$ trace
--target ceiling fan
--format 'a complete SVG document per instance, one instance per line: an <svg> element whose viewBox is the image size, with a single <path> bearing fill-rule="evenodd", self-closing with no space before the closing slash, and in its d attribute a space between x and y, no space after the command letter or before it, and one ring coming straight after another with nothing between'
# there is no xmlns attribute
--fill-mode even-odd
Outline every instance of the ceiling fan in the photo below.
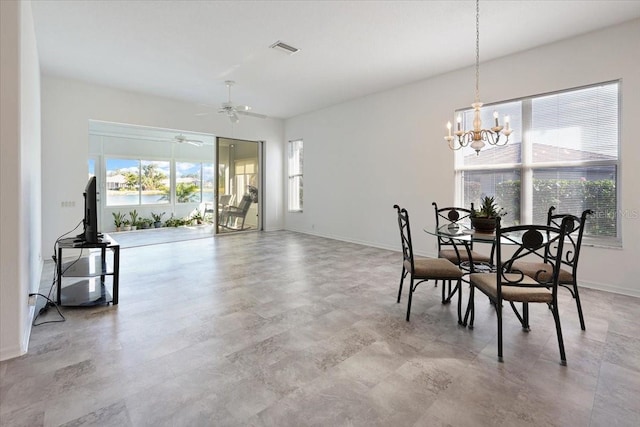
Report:
<svg viewBox="0 0 640 427"><path fill-rule="evenodd" d="M181 144L190 144L199 147L203 145L203 141L200 140L190 139L186 137L181 133L173 137L172 141Z"/></svg>
<svg viewBox="0 0 640 427"><path fill-rule="evenodd" d="M236 105L232 103L231 98L231 88L235 83L234 81L228 80L224 82L228 89L228 101L222 104L217 113L223 113L227 115L232 123L237 123L239 119L238 115L242 115L265 119L264 118L268 117L266 115L250 112L251 107L244 105Z"/></svg>

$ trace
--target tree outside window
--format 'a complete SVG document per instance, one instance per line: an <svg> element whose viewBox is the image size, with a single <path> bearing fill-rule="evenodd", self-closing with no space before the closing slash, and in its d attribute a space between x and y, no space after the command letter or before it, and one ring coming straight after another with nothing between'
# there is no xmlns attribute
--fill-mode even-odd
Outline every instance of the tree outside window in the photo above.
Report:
<svg viewBox="0 0 640 427"><path fill-rule="evenodd" d="M166 161L154 161L131 159L106 158L106 178L107 206L126 206L150 204L165 204L170 201L167 196L170 192L170 163Z"/></svg>

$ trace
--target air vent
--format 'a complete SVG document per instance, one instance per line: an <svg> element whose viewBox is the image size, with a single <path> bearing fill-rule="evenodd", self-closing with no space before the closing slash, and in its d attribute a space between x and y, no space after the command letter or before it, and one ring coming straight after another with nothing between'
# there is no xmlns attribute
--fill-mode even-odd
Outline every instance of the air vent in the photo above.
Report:
<svg viewBox="0 0 640 427"><path fill-rule="evenodd" d="M285 43L280 41L277 41L277 42L271 45L270 48L279 50L286 53L290 55L297 53L300 49L296 48Z"/></svg>

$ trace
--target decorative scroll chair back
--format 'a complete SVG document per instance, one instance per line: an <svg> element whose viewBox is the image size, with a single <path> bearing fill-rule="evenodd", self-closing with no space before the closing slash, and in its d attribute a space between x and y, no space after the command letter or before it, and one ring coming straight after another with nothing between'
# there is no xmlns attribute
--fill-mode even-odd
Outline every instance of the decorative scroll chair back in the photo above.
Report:
<svg viewBox="0 0 640 427"><path fill-rule="evenodd" d="M470 217L475 205L471 203L471 209L456 207L450 207L438 208L437 202L433 202L436 224L436 228L446 227L470 227ZM457 265L464 261L468 261L469 255L464 246L455 243L452 239L440 236L437 237L438 251L439 258L445 258ZM473 262L492 263L494 247L489 256L479 253L473 250L473 242L469 242L468 247Z"/></svg>
<svg viewBox="0 0 640 427"><path fill-rule="evenodd" d="M471 209L455 207L450 207L438 208L436 201L431 204L434 206L436 225L438 229L442 226L457 225L462 226L465 222L470 224L470 215L475 206L471 202ZM438 251L441 251L445 247L451 247L455 246L451 240L443 237L438 237Z"/></svg>
<svg viewBox="0 0 640 427"><path fill-rule="evenodd" d="M568 268L574 277L576 276L582 240L586 223L587 217L593 214L593 211L589 209L583 211L580 217L569 214L554 214L555 206L550 206L547 217L547 225L557 227L559 228L564 218L569 217L573 218L573 227L568 231L565 242L565 255L562 260L562 264Z"/></svg>
<svg viewBox="0 0 640 427"><path fill-rule="evenodd" d="M592 215L593 211L589 209L583 211L580 217L569 214L560 214L554 213L556 207L552 206L548 209L547 221L547 225L552 226L559 227L565 218L571 218L573 222L567 233L564 244L565 249L565 253L562 259L562 263L559 278L559 285L569 290L576 303L581 329L586 330L585 322L579 294L578 283L578 264L585 227L588 216Z"/></svg>

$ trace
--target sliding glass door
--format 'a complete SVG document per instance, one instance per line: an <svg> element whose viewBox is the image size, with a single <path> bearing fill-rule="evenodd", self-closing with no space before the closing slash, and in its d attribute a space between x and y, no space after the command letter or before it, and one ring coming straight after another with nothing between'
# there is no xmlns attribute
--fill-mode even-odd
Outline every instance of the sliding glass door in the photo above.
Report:
<svg viewBox="0 0 640 427"><path fill-rule="evenodd" d="M262 142L242 140L218 137L216 139L217 155L216 198L217 210L216 233L226 233L262 229L262 216L261 212L262 198Z"/></svg>

